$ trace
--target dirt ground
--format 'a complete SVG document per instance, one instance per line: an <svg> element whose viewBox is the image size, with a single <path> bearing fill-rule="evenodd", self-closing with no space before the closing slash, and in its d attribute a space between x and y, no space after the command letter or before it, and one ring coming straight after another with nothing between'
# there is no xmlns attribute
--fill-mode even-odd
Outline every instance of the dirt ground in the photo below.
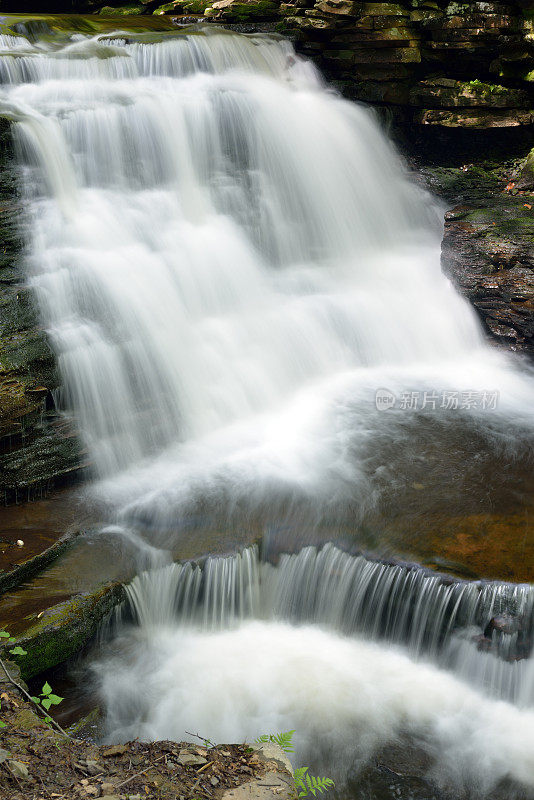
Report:
<svg viewBox="0 0 534 800"><path fill-rule="evenodd" d="M134 741L123 745L99 746L94 743L62 736L38 718L27 701L11 686L0 683L1 720L5 726L0 731L0 800L61 800L103 798L107 800L207 800L219 800L224 793L266 773L266 765L247 744L207 746L199 739L198 744L164 741L153 743Z"/></svg>

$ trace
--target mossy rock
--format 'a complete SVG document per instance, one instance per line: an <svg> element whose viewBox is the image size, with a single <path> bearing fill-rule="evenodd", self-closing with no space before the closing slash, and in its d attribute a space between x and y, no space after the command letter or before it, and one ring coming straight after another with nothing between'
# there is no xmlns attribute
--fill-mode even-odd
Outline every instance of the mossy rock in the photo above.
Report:
<svg viewBox="0 0 534 800"><path fill-rule="evenodd" d="M279 8L278 4L269 0L251 0L251 2L234 2L231 0L219 0L205 10L204 16L215 19L221 19L228 22L237 23L263 21L278 18L279 14Z"/></svg>
<svg viewBox="0 0 534 800"><path fill-rule="evenodd" d="M80 651L87 642L95 635L102 619L117 605L124 600L124 587L119 582L100 586L93 590L73 597L48 609L39 619L35 618L26 631L17 637L16 646L22 647L27 653L22 656L12 656L12 660L19 666L22 677L26 680L50 668L62 663Z"/></svg>
<svg viewBox="0 0 534 800"><path fill-rule="evenodd" d="M133 4L116 7L105 6L100 9L98 13L103 16L135 16L142 15L146 9L144 5L138 4Z"/></svg>
<svg viewBox="0 0 534 800"><path fill-rule="evenodd" d="M9 571L0 571L0 594L19 585L23 582L33 577L40 572L47 566L55 561L69 549L79 534L79 532L66 534L53 544L42 552L22 562Z"/></svg>
<svg viewBox="0 0 534 800"><path fill-rule="evenodd" d="M152 14L157 15L174 14L179 15L197 15L202 16L207 8L210 6L209 0L175 0L159 7Z"/></svg>
<svg viewBox="0 0 534 800"><path fill-rule="evenodd" d="M534 189L534 147L527 157L522 167L520 176L516 184L516 188L522 190L530 190Z"/></svg>

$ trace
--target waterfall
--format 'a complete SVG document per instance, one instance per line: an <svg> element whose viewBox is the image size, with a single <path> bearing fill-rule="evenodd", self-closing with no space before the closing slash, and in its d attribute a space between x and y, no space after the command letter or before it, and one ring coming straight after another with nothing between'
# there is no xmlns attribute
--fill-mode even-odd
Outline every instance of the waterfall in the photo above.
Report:
<svg viewBox="0 0 534 800"><path fill-rule="evenodd" d="M335 534L401 504L485 508L501 463L527 463L533 452L532 377L527 367L487 345L474 313L439 270L442 208L413 181L369 110L341 99L283 38L196 26L162 34L115 33L0 36L0 114L12 121L28 230L27 269L62 375L59 409L74 416L93 463L93 493L107 510L101 536L121 536L139 551L140 573L127 590L135 627L123 623L108 654L94 664L111 738L181 738L200 726L207 736L230 740L296 727L299 751L363 763L383 746L408 738L424 749L438 783L480 796L508 778L534 791L531 744L534 731L531 641L533 589L478 582L451 582L406 566L354 557L331 545L282 556L277 566L260 560L254 549L199 565L170 563L181 534L193 518L215 531L244 528L260 535L272 523L311 541L311 530Z"/></svg>
<svg viewBox="0 0 534 800"><path fill-rule="evenodd" d="M362 556L351 555L328 543L321 549L308 547L295 554L283 554L276 566L260 559L256 548L247 548L236 556L208 558L202 566L189 563L169 565L161 570L142 572L127 588L129 602L125 613L149 630L163 624L188 625L207 631L223 631L251 619L278 620L298 625L315 624L350 636L364 635L366 639L401 644L413 658L430 658L436 663L448 668L489 694L527 706L534 705L534 693L529 656L534 642L534 586L485 582L454 581L410 566L373 562ZM502 630L491 625L494 619L503 621Z"/></svg>
<svg viewBox="0 0 534 800"><path fill-rule="evenodd" d="M13 120L33 237L27 266L63 373L62 407L73 409L98 475L112 476L156 457L171 488L183 478L175 473L186 460L189 481L218 482L217 465L226 473L245 471L251 456L265 463L265 482L291 478L306 483L303 461L320 456L310 452L309 436L323 438L324 459L343 471L338 444L316 429L348 393L361 407L351 428L366 427L371 393L380 386L501 389L517 412L527 414L526 391L508 365L485 347L474 316L439 270L440 212L427 195L405 180L402 166L366 108L347 103L324 88L312 65L297 58L288 42L277 37L233 35L201 26L148 44L125 34L71 37L53 42L4 37L2 44L0 109ZM216 464L214 476L196 475L209 459ZM492 386L493 371L501 365L503 386ZM296 440L284 447L290 427Z"/></svg>

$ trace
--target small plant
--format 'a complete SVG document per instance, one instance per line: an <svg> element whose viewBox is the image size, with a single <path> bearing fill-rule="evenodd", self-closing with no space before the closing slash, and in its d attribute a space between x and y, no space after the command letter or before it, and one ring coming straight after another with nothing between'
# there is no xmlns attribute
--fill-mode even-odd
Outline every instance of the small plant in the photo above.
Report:
<svg viewBox="0 0 534 800"><path fill-rule="evenodd" d="M311 795L315 796L323 793L335 785L334 781L330 778L313 776L309 774L308 767L302 767L294 769L294 776L295 784L299 797L305 798ZM256 739L256 743L264 743L271 742L279 745L282 750L287 753L294 752L294 747L292 741L295 730L293 730L285 733L273 734L266 734L261 736Z"/></svg>
<svg viewBox="0 0 534 800"><path fill-rule="evenodd" d="M292 740L295 730L284 733L263 735L256 739L256 743L264 743L271 742L279 745L282 750L287 753L294 752L294 748L292 742Z"/></svg>
<svg viewBox="0 0 534 800"><path fill-rule="evenodd" d="M311 793L314 797L319 793L323 793L334 786L334 782L331 778L311 776L308 772L308 767L301 767L294 770L294 777L295 783L299 797L308 797Z"/></svg>
<svg viewBox="0 0 534 800"><path fill-rule="evenodd" d="M64 735L67 735L60 725L51 718L47 713L52 705L57 705L62 702L63 698L52 693L52 689L46 681L43 687L40 696L30 696L23 687L16 682L9 673L6 666L0 658L0 660L3 670L6 676L15 687L30 700L40 707L44 716L44 720L51 728L53 723ZM0 645L3 639L5 645L16 642L9 632L2 630L0 633ZM16 656L26 656L28 652L18 645L9 650L9 653ZM0 728L4 728L8 725L2 720L0 720ZM1 698L0 700L0 711L1 709Z"/></svg>
<svg viewBox="0 0 534 800"><path fill-rule="evenodd" d="M40 704L47 712L51 706L60 704L64 698L58 696L52 693L52 689L46 681L39 696L32 696L32 701L38 705ZM46 714L45 720L49 725L52 721L52 718Z"/></svg>
<svg viewBox="0 0 534 800"><path fill-rule="evenodd" d="M12 637L10 633L2 630L0 633L0 639L5 639L7 640L6 644L15 643L16 639ZM14 655L25 655L28 653L22 647L17 646L9 650L10 653Z"/></svg>

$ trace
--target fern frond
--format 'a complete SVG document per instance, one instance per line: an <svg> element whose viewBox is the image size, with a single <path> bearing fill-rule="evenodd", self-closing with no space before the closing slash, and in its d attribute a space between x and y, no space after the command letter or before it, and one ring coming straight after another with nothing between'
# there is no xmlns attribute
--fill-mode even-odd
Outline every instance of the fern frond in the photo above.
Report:
<svg viewBox="0 0 534 800"><path fill-rule="evenodd" d="M299 797L307 797L311 794L315 797L318 793L322 794L335 785L332 779L324 777L318 777L310 775L306 766L301 768L295 769L294 774L295 783Z"/></svg>
<svg viewBox="0 0 534 800"><path fill-rule="evenodd" d="M270 742L278 744L285 753L294 752L294 748L292 742L292 737L296 730L293 730L288 732L275 734L266 734L262 735L255 740L257 744Z"/></svg>
<svg viewBox="0 0 534 800"><path fill-rule="evenodd" d="M280 746L283 751L287 753L294 752L294 748L292 740L295 730L294 730L283 733L275 734L274 737L274 741Z"/></svg>

